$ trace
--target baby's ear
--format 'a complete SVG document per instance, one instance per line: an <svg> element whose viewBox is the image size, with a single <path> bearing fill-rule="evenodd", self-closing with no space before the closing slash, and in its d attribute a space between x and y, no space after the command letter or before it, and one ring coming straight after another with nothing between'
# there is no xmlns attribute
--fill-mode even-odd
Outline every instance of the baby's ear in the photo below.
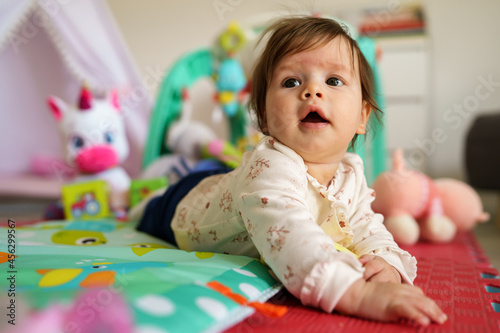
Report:
<svg viewBox="0 0 500 333"><path fill-rule="evenodd" d="M261 132L265 134L268 133L268 129L266 113L265 110L262 114L261 121Z"/></svg>
<svg viewBox="0 0 500 333"><path fill-rule="evenodd" d="M361 115L360 122L357 129L356 134L366 134L366 128L369 117L372 109L370 104L365 101L363 101L363 105L361 111Z"/></svg>

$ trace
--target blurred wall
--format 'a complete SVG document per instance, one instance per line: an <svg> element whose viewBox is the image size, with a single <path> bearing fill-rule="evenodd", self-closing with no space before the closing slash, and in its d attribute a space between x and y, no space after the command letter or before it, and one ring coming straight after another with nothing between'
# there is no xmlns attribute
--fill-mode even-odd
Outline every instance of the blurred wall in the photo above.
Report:
<svg viewBox="0 0 500 333"><path fill-rule="evenodd" d="M438 1L424 0L423 2L427 21L427 30L431 45L431 88L430 112L427 137L415 138L419 142L428 159L426 172L433 177L449 177L466 178L463 159L465 136L472 120L478 113L500 112L500 45L497 34L500 30L500 0L478 0L474 1L456 0L442 0ZM131 0L107 0L148 88L155 95L161 81L161 77L174 61L187 52L200 47L211 45L215 36L222 31L231 20L246 22L262 15L268 18L271 12L318 11L334 16L368 7L386 8L388 13L409 1L401 0L372 1L364 0L338 1L326 0L283 1L247 0L186 0L182 1L160 0L135 1ZM437 141L432 137L433 130L440 130L443 134ZM499 154L500 150L491 154Z"/></svg>

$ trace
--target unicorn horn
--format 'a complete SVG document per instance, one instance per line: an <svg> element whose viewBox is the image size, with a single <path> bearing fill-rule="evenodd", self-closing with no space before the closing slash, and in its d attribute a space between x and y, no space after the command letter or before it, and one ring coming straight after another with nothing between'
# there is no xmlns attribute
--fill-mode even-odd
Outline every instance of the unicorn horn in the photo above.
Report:
<svg viewBox="0 0 500 333"><path fill-rule="evenodd" d="M91 108L92 104L92 95L87 85L85 83L82 87L80 95L79 105L79 109L82 110L87 110Z"/></svg>

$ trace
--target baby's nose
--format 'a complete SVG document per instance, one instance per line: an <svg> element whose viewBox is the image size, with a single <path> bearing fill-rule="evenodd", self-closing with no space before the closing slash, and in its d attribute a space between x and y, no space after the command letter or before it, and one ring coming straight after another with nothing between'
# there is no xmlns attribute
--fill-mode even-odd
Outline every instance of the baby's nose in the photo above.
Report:
<svg viewBox="0 0 500 333"><path fill-rule="evenodd" d="M319 86L315 84L308 84L302 92L302 97L305 99L311 98L311 97L315 96L319 98L322 98L323 94Z"/></svg>
<svg viewBox="0 0 500 333"><path fill-rule="evenodd" d="M311 97L311 93L308 92L304 94L304 97L308 98ZM322 93L320 92L316 92L315 94L316 96L321 98L322 97Z"/></svg>

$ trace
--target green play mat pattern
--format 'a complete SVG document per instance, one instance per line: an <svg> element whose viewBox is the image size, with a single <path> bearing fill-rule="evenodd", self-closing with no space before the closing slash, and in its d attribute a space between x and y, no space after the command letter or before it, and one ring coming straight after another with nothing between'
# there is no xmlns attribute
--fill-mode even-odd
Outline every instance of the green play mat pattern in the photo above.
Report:
<svg viewBox="0 0 500 333"><path fill-rule="evenodd" d="M27 300L31 309L42 310L55 302L70 306L82 291L91 288L102 288L102 293L120 293L133 317L134 332L194 332L219 331L243 319L253 313L253 308L238 303L209 287L207 283L214 281L251 301L265 302L282 287L272 276L269 268L254 258L204 252L188 252L179 250L160 240L135 230L132 226L112 220L93 221L50 221L24 227L15 227L15 269L17 297ZM0 270L4 272L12 270L7 260L9 228L3 226L0 230ZM3 290L3 295L7 295L9 281L1 278L0 286Z"/></svg>

